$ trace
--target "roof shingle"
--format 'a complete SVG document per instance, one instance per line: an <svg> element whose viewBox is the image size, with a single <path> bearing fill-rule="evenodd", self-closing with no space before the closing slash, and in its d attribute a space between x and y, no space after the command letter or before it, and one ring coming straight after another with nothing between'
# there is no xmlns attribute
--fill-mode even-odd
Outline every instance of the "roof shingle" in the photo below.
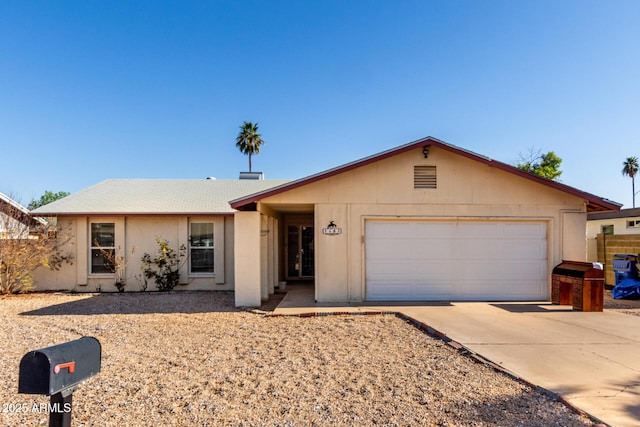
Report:
<svg viewBox="0 0 640 427"><path fill-rule="evenodd" d="M265 190L289 182L285 180L226 180L204 179L109 179L32 211L37 215L120 214L227 214L236 211L228 205L230 200Z"/></svg>

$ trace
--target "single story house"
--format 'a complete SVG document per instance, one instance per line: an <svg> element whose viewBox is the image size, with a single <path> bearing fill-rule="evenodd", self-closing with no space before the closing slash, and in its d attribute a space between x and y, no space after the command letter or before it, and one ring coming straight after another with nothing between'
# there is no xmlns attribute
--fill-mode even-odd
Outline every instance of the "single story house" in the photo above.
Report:
<svg viewBox="0 0 640 427"><path fill-rule="evenodd" d="M429 137L295 181L240 180L108 180L35 210L36 215L54 215L75 232L71 247L76 263L57 272L47 272L37 277L37 289L55 289L75 287L77 291L113 290L113 276L103 270L95 242L110 248L120 248L130 259L127 269L129 276L140 273L140 255L155 251L155 237L162 237L175 246L186 245L188 257L181 274L181 289L234 290L237 306L257 306L273 292L279 281L307 281L315 287L315 299L320 302L436 300L548 300L550 296L550 271L564 259L586 260L586 216L590 212L619 210L621 205Z"/></svg>
<svg viewBox="0 0 640 427"><path fill-rule="evenodd" d="M619 234L640 234L640 208L630 208L616 211L588 213L587 218L587 239L595 239L598 234Z"/></svg>

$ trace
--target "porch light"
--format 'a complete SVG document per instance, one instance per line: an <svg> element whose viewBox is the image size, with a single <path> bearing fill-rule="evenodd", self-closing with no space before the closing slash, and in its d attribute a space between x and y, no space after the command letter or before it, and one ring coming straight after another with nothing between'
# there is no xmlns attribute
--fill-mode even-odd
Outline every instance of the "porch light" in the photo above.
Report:
<svg viewBox="0 0 640 427"><path fill-rule="evenodd" d="M424 158L428 158L429 152L429 146L424 146L423 148L423 152Z"/></svg>

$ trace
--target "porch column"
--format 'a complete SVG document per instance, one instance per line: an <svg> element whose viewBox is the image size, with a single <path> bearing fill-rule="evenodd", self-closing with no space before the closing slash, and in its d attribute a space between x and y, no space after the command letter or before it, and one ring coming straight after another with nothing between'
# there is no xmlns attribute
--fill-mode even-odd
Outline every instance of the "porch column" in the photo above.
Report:
<svg viewBox="0 0 640 427"><path fill-rule="evenodd" d="M260 213L256 211L240 211L235 213L234 218L234 241L235 297L235 306L257 307L261 305L261 222Z"/></svg>
<svg viewBox="0 0 640 427"><path fill-rule="evenodd" d="M269 229L268 238L268 281L269 295L274 294L275 289L274 270L274 261L275 257L274 244L274 228L275 219L269 215L268 220Z"/></svg>
<svg viewBox="0 0 640 427"><path fill-rule="evenodd" d="M261 218L260 241L260 267L261 295L261 299L266 302L269 298L268 266L268 228L268 217L262 214Z"/></svg>

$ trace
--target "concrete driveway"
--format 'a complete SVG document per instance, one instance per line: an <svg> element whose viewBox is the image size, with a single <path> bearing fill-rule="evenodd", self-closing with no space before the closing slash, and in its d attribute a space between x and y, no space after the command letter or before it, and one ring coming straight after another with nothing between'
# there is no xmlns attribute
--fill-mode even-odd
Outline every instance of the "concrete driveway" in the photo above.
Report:
<svg viewBox="0 0 640 427"><path fill-rule="evenodd" d="M410 305L406 304L346 305L315 304L302 291L288 293L275 313L290 314L311 312L381 310L398 311L428 325L521 378L561 395L569 402L611 425L624 427L640 425L640 317L606 310L602 312L576 312L569 306L557 306L547 302L533 303L463 303Z"/></svg>

